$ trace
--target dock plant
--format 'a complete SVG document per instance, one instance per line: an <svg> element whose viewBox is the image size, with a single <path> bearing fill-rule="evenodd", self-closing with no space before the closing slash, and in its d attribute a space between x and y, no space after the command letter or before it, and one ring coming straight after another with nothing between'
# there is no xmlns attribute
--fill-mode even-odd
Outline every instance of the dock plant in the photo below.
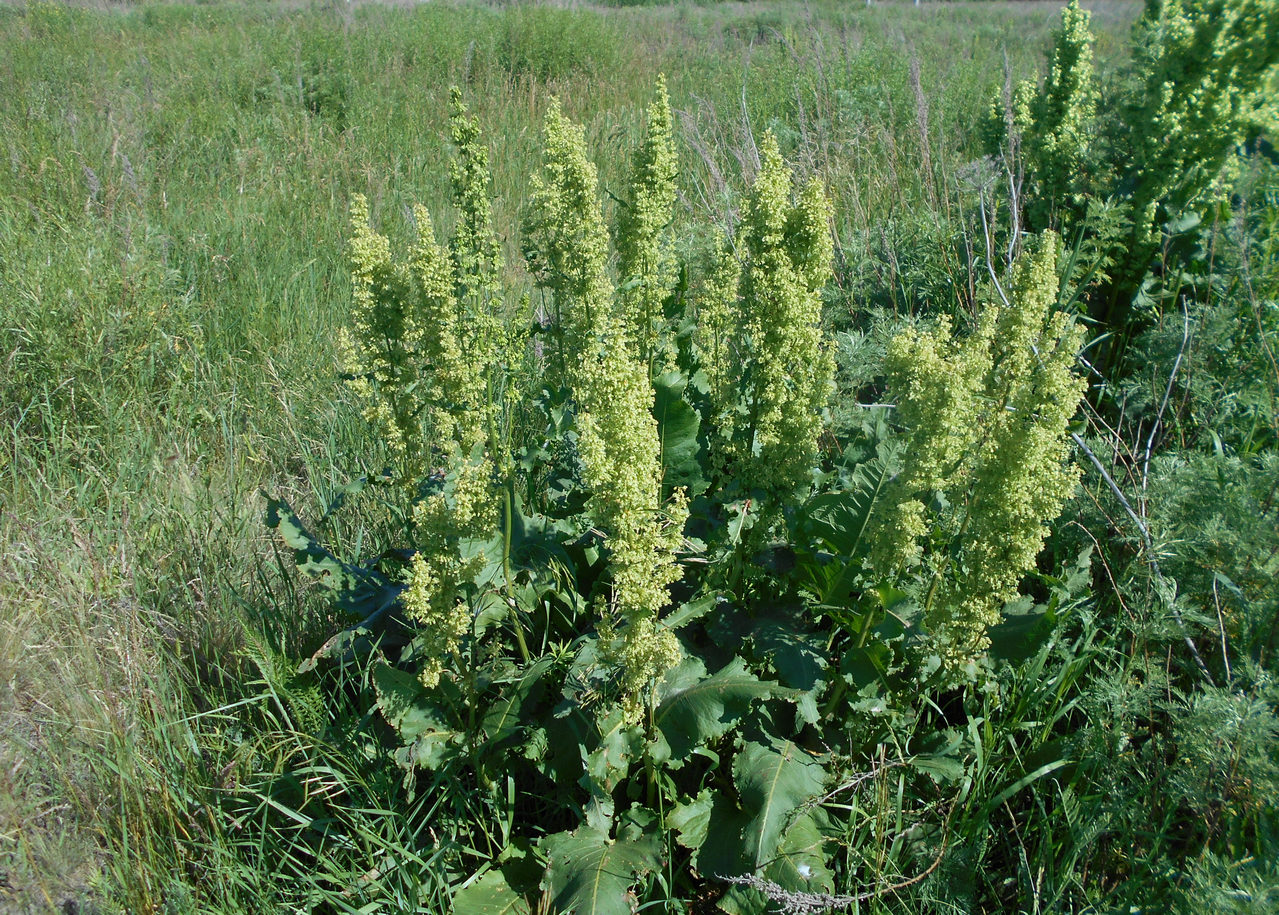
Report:
<svg viewBox="0 0 1279 915"><path fill-rule="evenodd" d="M640 899L682 898L711 886L724 912L764 912L771 903L831 893L848 876L829 851L859 827L847 806L828 805L830 785L883 749L882 712L900 723L922 714L919 698L958 688L990 695L989 634L1037 557L1047 528L1076 484L1065 432L1083 387L1071 368L1081 335L1055 307L1060 243L1050 232L1030 245L966 336L947 323L897 336L885 363L896 418L821 450L834 365L820 317L832 266L831 205L816 179L798 187L773 135L766 135L736 237L720 239L702 281L675 254L675 151L665 84L657 86L612 244L583 130L554 99L545 111L544 156L525 209L521 243L542 319L505 320L521 295L506 285L487 193L486 151L457 91L452 94L454 229L447 243L437 241L430 213L416 209L406 257L398 261L360 196L352 202L353 324L343 337L347 380L394 462L389 483L408 500L402 542L370 559L345 559L326 549L283 502L272 500L269 519L351 620L310 663L363 673L411 787L420 776L450 780L476 800L436 821L454 840L436 856L457 885L454 911L631 913ZM967 743L929 739L899 748L905 779L962 797ZM917 812L919 830L935 837L948 821L938 805Z"/></svg>

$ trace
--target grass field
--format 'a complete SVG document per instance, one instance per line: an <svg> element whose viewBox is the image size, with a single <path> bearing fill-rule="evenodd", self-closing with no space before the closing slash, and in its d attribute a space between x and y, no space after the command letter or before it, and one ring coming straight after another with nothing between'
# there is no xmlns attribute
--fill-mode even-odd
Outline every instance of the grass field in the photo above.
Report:
<svg viewBox="0 0 1279 915"><path fill-rule="evenodd" d="M333 338L350 316L351 284L344 252L351 195L367 194L377 223L405 238L410 205L421 202L449 226L447 88L458 85L491 145L495 211L514 306L533 283L520 264L520 213L541 155L541 121L553 95L584 128L605 190L620 189L657 75L665 73L677 122L682 181L676 224L735 226L743 189L758 169L757 139L770 129L799 173L821 177L835 206L836 274L825 301L834 328L931 312L939 301L971 305L984 278L960 253L974 246L963 193L982 154L977 121L1008 70L1018 78L1041 69L1060 13L1057 3L799 3L786 1L617 7L459 4L245 3L70 6L44 1L0 6L0 703L0 912L342 911L342 886L366 859L359 848L333 849L332 865L289 859L288 826L274 826L263 779L310 758L298 792L347 797L357 844L430 864L413 809L390 809L400 774L371 748L312 744L277 691L278 666L310 654L336 627L326 603L300 583L262 522L266 490L313 514L385 458L339 380ZM445 910L444 878L372 876L385 891L370 911ZM1103 76L1121 65L1137 2L1092 3ZM366 551L386 535L376 508L335 518L325 535L340 548ZM705 257L713 240L692 230L681 234L688 258ZM314 886L282 886L283 875L311 868Z"/></svg>

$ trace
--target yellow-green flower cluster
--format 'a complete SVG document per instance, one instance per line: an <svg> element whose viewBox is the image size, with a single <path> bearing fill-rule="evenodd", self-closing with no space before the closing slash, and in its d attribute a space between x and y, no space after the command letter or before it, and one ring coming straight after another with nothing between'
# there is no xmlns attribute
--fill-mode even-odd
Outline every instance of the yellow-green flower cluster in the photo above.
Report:
<svg viewBox="0 0 1279 915"><path fill-rule="evenodd" d="M414 209L419 238L410 251L410 271L415 281L421 319L430 331L423 334L419 354L426 369L423 379L430 383L431 403L429 413L436 442L448 453L456 449L465 456L485 438L486 398L483 354L466 345L461 338L468 323L460 312L454 292L454 274L448 252L436 242L430 214L421 206Z"/></svg>
<svg viewBox="0 0 1279 915"><path fill-rule="evenodd" d="M1085 383L1071 371L1083 335L1070 316L1052 312L1059 288L1055 269L1061 246L1056 234L1046 233L1019 258L1013 270L1009 305L986 305L973 335L958 341L944 320L936 331L903 333L890 345L886 364L890 390L898 404L899 419L910 428L905 467L889 495L874 559L884 570L921 564L930 581L925 599L926 623L947 670L960 671L987 648L986 630L997 621L1004 604L1015 597L1021 579L1033 566L1051 522L1073 490L1078 474L1070 459L1067 429L1082 396ZM939 492L947 509L932 511L924 504Z"/></svg>
<svg viewBox="0 0 1279 915"><path fill-rule="evenodd" d="M470 609L459 593L465 583L473 580L484 568L487 559L482 552L463 554L460 545L482 539L495 529L498 519L491 484L492 464L485 458L462 460L446 487L418 503L413 512L418 549L409 568L408 587L401 598L406 613L420 624L420 636L424 643L421 680L428 689L436 686L446 668L445 662L455 655L463 638L470 632L472 621Z"/></svg>
<svg viewBox="0 0 1279 915"><path fill-rule="evenodd" d="M405 262L393 261L389 241L369 228L368 201L358 196L352 205L353 237L350 247L355 301L353 329L340 336L344 365L366 411L401 462L407 483L414 487L427 472L442 467L448 472L447 484L414 506L413 517L417 551L412 561L403 600L407 613L419 622L426 646L423 682L434 687L469 628L471 613L459 594L484 566L484 556L476 556L469 545L486 538L497 526L496 494L492 483L495 421L502 404L493 395L495 380L509 356L501 314L501 251L492 228L487 151L479 139L478 121L468 116L455 90L451 126L458 154L451 171L459 221L448 250L437 242L430 214L420 206L413 211L418 234Z"/></svg>
<svg viewBox="0 0 1279 915"><path fill-rule="evenodd" d="M545 119L545 148L542 172L531 179L531 213L525 224L525 256L541 287L553 293L560 372L567 373L588 354L595 353L612 324L613 287L607 272L609 251L605 226L597 194L597 171L586 155L583 129L564 117L558 100L552 101Z"/></svg>
<svg viewBox="0 0 1279 915"><path fill-rule="evenodd" d="M423 466L424 423L428 413L427 393L421 382L422 364L419 355L429 323L419 311L412 276L407 266L393 261L388 240L370 228L368 203L363 196L356 196L351 206L352 236L348 250L353 282L352 328L339 331L337 343L340 362L351 388L361 402L366 420L379 431L392 455L405 465L408 477Z"/></svg>
<svg viewBox="0 0 1279 915"><path fill-rule="evenodd" d="M1129 183L1134 187L1133 206L1140 238L1152 236L1161 220L1191 204L1208 188L1234 148L1246 138L1249 129L1273 116L1275 101L1266 91L1274 87L1279 63L1279 0L1166 0L1148 3L1138 27L1138 39L1134 56L1142 87L1131 111L1125 112L1124 122L1131 125Z"/></svg>
<svg viewBox="0 0 1279 915"><path fill-rule="evenodd" d="M742 267L726 237L698 298L697 319L695 339L700 365L706 379L716 421L722 437L730 438L737 410L740 380L737 361L738 289ZM723 461L721 448L716 458Z"/></svg>
<svg viewBox="0 0 1279 915"><path fill-rule="evenodd" d="M503 319L501 279L503 264L501 246L493 228L488 150L481 140L478 119L468 114L459 89L453 86L450 93L451 105L450 131L456 154L449 168L457 216L450 249L458 310L462 318L458 333L459 343L473 365L481 367L488 389L480 399L487 408L489 420L496 420L502 404L501 385L513 367L516 342L512 336L511 325Z"/></svg>
<svg viewBox="0 0 1279 915"><path fill-rule="evenodd" d="M911 432L906 449L907 463L893 484L888 502L894 507L879 533L872 559L874 565L891 570L912 567L922 559L922 544L930 528L922 496L964 483L972 470L967 461L982 430L975 421L982 409L981 396L991 367L990 336L995 327L988 321L980 323L974 336L964 341L954 337L950 320L944 315L933 332L899 334L889 342L884 366L897 407L897 420Z"/></svg>
<svg viewBox="0 0 1279 915"><path fill-rule="evenodd" d="M774 500L794 491L809 479L822 426L822 412L830 397L833 361L821 332L821 289L829 278L833 254L830 233L831 207L818 181L811 181L792 205L792 177L770 132L761 145L762 165L747 201L737 244L736 278L731 261L723 261L703 303L697 343L712 389L711 393L718 438L716 460L751 488L767 491Z"/></svg>
<svg viewBox="0 0 1279 915"><path fill-rule="evenodd" d="M1051 66L1042 86L1028 105L1024 94L1018 98L1018 126L1022 128L1027 171L1034 175L1039 186L1039 195L1044 202L1082 204L1084 186L1081 171L1087 161L1094 131L1098 93L1095 85L1089 12L1080 9L1076 0L1063 9L1061 27L1056 34Z"/></svg>
<svg viewBox="0 0 1279 915"><path fill-rule="evenodd" d="M648 108L645 138L634 157L630 199L621 209L618 221L619 270L623 283L620 295L621 315L629 339L640 360L656 373L674 368L674 358L664 315L664 303L676 285L677 271L669 229L676 195L675 180L678 164L673 138L670 106L664 78L659 76L657 97Z"/></svg>
<svg viewBox="0 0 1279 915"><path fill-rule="evenodd" d="M657 619L669 600L669 585L681 576L675 557L688 511L681 497L663 506L659 439L652 411L654 397L648 367L632 348L614 303L613 286L607 274L607 238L599 202L595 168L586 157L583 130L565 119L557 103L552 105L546 119L546 156L542 174L534 182L534 211L527 228L530 256L543 287L553 293L561 336L562 366L577 409L578 450L594 516L606 536L610 555L610 596L603 611L605 633L612 618L621 617L627 624L614 655L622 669L624 707L631 721L639 715L644 690L681 656L677 639Z"/></svg>

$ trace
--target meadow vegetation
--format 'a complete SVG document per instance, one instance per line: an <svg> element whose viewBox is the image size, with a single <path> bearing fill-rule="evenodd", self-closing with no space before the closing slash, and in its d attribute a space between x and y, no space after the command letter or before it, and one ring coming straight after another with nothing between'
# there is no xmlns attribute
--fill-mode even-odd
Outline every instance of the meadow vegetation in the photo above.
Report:
<svg viewBox="0 0 1279 915"><path fill-rule="evenodd" d="M1279 700L1275 656L1279 614L1279 7L1273 0L1053 3L366 4L148 3L91 8L41 1L0 6L0 553L0 911L154 912L1273 911L1279 903Z"/></svg>

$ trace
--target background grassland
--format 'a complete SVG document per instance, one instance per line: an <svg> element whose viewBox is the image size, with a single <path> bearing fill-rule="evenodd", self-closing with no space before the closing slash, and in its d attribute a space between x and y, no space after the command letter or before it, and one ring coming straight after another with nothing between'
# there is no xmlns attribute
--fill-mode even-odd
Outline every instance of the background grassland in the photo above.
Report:
<svg viewBox="0 0 1279 915"><path fill-rule="evenodd" d="M44 3L0 6L0 603L0 910L271 910L275 891L252 866L291 847L246 847L210 801L247 771L269 771L299 749L290 710L273 693L273 653L304 654L331 630L320 606L290 589L261 523L263 487L312 509L380 457L338 385L331 341L350 304L343 250L349 196L364 192L391 233L403 232L407 204L422 201L447 225L447 87L459 84L491 145L497 221L514 266L520 201L540 156L540 119L552 94L585 126L605 187L618 188L657 74L665 73L683 128L684 213L732 224L738 192L756 168L755 138L771 128L800 170L820 174L835 200L838 272L830 309L837 323L870 304L907 312L972 294L968 265L934 255L965 240L954 189L979 151L974 126L994 86L1041 65L1058 7L1035 3L902 5L780 2L612 9L465 5L161 5L87 9ZM343 793L376 814L377 789L356 760L334 752L300 794ZM1136 3L1099 3L1094 17L1100 59L1113 63ZM390 810L366 841L412 854L411 815ZM246 733L228 707L242 701L260 717L260 734ZM362 536L354 521L327 532L338 543ZM429 906L433 887L418 888L417 905ZM246 800L244 817L268 813Z"/></svg>

